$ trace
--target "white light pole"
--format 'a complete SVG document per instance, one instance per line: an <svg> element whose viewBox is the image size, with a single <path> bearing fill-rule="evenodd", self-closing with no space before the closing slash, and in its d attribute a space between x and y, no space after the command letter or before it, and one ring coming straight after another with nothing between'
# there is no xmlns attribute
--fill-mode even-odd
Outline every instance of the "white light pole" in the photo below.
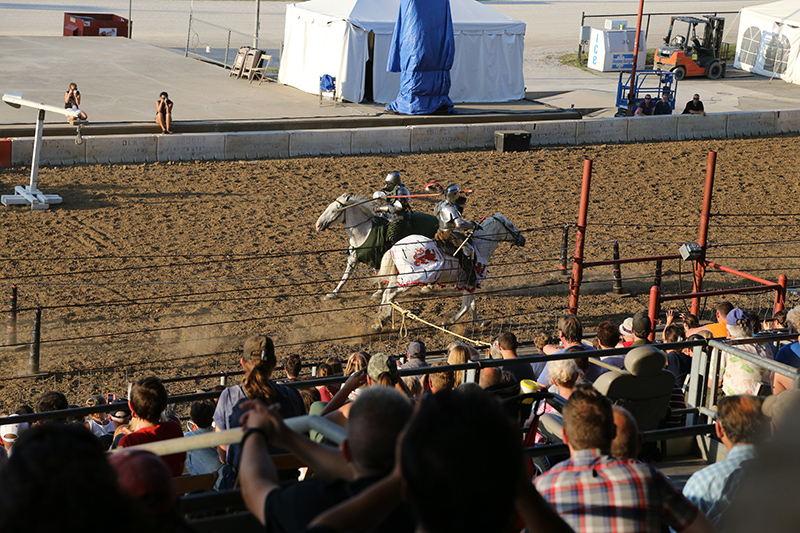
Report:
<svg viewBox="0 0 800 533"><path fill-rule="evenodd" d="M253 48L258 48L259 31L260 21L260 0L256 0L255 24Z"/></svg>

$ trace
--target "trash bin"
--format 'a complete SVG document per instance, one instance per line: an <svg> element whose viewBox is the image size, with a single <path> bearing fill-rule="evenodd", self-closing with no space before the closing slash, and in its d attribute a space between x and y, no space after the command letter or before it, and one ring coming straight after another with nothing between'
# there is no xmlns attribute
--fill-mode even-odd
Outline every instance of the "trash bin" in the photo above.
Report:
<svg viewBox="0 0 800 533"><path fill-rule="evenodd" d="M64 21L63 36L101 36L124 37L130 37L128 30L128 19L112 14L95 14L73 13L64 13Z"/></svg>

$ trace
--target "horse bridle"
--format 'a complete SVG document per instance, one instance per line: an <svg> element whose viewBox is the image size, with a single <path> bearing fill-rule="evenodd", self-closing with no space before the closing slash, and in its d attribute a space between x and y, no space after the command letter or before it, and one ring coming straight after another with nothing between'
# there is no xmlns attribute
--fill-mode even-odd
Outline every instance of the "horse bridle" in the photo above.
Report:
<svg viewBox="0 0 800 533"><path fill-rule="evenodd" d="M488 215L490 216L485 216L481 219L481 223L488 218L492 218L499 222L510 235L514 238L514 242L512 242L511 246L517 245L517 233L521 234L521 231L518 229L516 234L513 229L508 226L503 220L494 215ZM483 240L499 242L503 242L503 239L497 238L492 238L481 236L473 236L474 239L479 239Z"/></svg>
<svg viewBox="0 0 800 533"><path fill-rule="evenodd" d="M344 213L342 214L343 220L342 219L343 229L348 229L356 227L370 221L368 219L363 222L349 226L347 227L346 216L348 209L344 209L347 205L338 198L333 201L340 206L340 209L336 216L332 222L338 219L339 213ZM351 194L347 194L346 200L349 200L351 198Z"/></svg>

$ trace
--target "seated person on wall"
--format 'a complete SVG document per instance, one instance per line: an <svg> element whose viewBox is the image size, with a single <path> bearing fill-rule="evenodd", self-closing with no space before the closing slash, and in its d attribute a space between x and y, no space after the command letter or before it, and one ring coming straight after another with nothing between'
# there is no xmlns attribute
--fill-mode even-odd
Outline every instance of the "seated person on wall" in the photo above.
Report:
<svg viewBox="0 0 800 533"><path fill-rule="evenodd" d="M669 102L670 94L669 92L663 92L661 96L661 100L656 102L653 115L672 115L672 108Z"/></svg>
<svg viewBox="0 0 800 533"><path fill-rule="evenodd" d="M81 101L81 96L76 83L71 82L68 89L65 93L65 108L77 112L78 116L69 118L69 122L72 124L75 120L86 121L87 117L86 113L80 109Z"/></svg>
<svg viewBox="0 0 800 533"><path fill-rule="evenodd" d="M687 103L684 109L682 114L686 114L699 115L706 116L703 103L700 99L699 94L695 94L692 100Z"/></svg>
<svg viewBox="0 0 800 533"><path fill-rule="evenodd" d="M689 501L654 467L634 460L615 458L608 454L616 432L611 402L595 390L588 388L574 390L563 410L563 439L570 449L570 458L535 478L535 486L543 497L575 531L660 532L670 527L677 531L715 531L708 518Z"/></svg>
<svg viewBox="0 0 800 533"><path fill-rule="evenodd" d="M168 404L168 397L167 392L160 380L155 377L148 377L139 380L132 386L129 404L133 418L137 423L137 429L121 438L118 447L122 448L141 444L178 438L184 438L180 423L174 419L165 419L162 415ZM174 477L182 475L186 456L185 452L168 455L163 457Z"/></svg>
<svg viewBox="0 0 800 533"><path fill-rule="evenodd" d="M157 101L157 105L155 121L162 128L162 134L171 134L171 132L173 102L169 98L167 91L161 92Z"/></svg>
<svg viewBox="0 0 800 533"><path fill-rule="evenodd" d="M651 98L651 94L646 94L642 102L638 106L633 116L652 116L654 113L654 105Z"/></svg>

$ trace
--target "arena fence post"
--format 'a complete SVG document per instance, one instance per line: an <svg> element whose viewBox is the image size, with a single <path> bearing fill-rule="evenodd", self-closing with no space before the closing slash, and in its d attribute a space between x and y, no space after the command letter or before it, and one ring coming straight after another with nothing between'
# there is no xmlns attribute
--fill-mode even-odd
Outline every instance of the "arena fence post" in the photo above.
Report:
<svg viewBox="0 0 800 533"><path fill-rule="evenodd" d="M584 247L584 242L587 220L588 207L592 168L592 159L585 159L584 164L579 213L578 223L576 229L575 252L573 259L572 272L572 276L570 280L570 298L568 312L573 315L577 315L579 293L582 279Z"/></svg>
<svg viewBox="0 0 800 533"><path fill-rule="evenodd" d="M17 320L17 286L12 284L11 289L7 322L7 327L5 343L6 346L12 346L17 344L17 336L16 332Z"/></svg>
<svg viewBox="0 0 800 533"><path fill-rule="evenodd" d="M710 217L710 212L713 190L716 157L717 151L709 151L708 156L702 209L701 214L698 240L698 244L700 248L700 257L695 261L694 270L693 292L698 293L702 291L702 283L705 272L706 261L707 236ZM700 298L696 297L692 299L691 313L699 317L699 312Z"/></svg>
<svg viewBox="0 0 800 533"><path fill-rule="evenodd" d="M617 295L623 294L621 271L621 266L618 262L613 265L613 293ZM613 260L620 260L619 242L614 240L613 247Z"/></svg>
<svg viewBox="0 0 800 533"><path fill-rule="evenodd" d="M569 274L567 267L567 250L568 246L569 230L569 224L564 224L562 232L561 255L560 254L559 269L560 273L565 276Z"/></svg>
<svg viewBox="0 0 800 533"><path fill-rule="evenodd" d="M40 348L41 326L41 307L37 307L34 312L32 335L30 350L28 374L33 375L39 373L40 365Z"/></svg>
<svg viewBox="0 0 800 533"><path fill-rule="evenodd" d="M776 290L775 297L774 312L784 309L785 305L785 300L787 284L787 275L781 274L778 278L778 284L780 288Z"/></svg>
<svg viewBox="0 0 800 533"><path fill-rule="evenodd" d="M650 290L650 297L648 313L651 325L651 331L648 337L651 342L655 340L655 326L660 308L660 290L657 285L653 285Z"/></svg>
<svg viewBox="0 0 800 533"><path fill-rule="evenodd" d="M660 288L662 281L662 260L657 260L655 268L654 285Z"/></svg>

